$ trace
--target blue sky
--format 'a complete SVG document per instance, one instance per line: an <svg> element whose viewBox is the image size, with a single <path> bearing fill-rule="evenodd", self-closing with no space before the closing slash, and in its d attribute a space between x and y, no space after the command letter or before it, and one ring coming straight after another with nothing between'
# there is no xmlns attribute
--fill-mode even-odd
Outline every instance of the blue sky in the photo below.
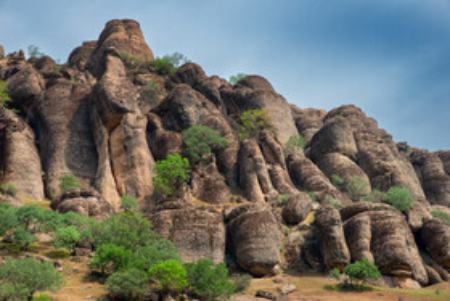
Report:
<svg viewBox="0 0 450 301"><path fill-rule="evenodd" d="M432 149L450 149L450 43L450 0L229 0L225 1L207 0L137 0L117 1L95 0L0 0L0 42L8 52L33 44L52 57L65 61L71 50L83 41L96 39L107 20L114 18L134 18L140 22L148 43L157 56L178 51L202 66L209 75L217 74L226 78L235 73L259 74L265 76L288 101L302 107L315 107L329 109L344 104L353 103L362 108L392 134L397 141L407 141L414 146Z"/></svg>

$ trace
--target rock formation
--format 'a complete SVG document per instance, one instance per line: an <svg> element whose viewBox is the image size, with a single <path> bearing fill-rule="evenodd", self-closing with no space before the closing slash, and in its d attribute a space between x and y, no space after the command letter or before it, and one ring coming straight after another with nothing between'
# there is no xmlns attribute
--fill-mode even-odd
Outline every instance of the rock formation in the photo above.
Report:
<svg viewBox="0 0 450 301"><path fill-rule="evenodd" d="M97 40L85 42L71 53L66 64L58 64L46 56L26 59L22 51L4 55L0 50L0 80L5 82L11 101L0 110L0 184L15 185L18 193L14 198L1 196L0 200L19 204L26 199L47 199L55 210L76 212L101 217L120 209L120 196L129 195L139 198L141 207L161 235L172 240L179 249L184 260L193 261L206 257L218 263L230 258L236 267L258 277L273 274L287 268L324 272L364 258L376 264L389 282L398 285L405 282L423 286L449 279L450 261L450 225L431 214L438 211L450 214L450 151L431 152L395 143L390 135L356 106L346 105L329 111L291 106L264 78L254 75L246 76L233 85L218 76L208 76L198 64L186 63L172 72L160 72L152 62L156 60L135 20L113 20L108 22ZM214 129L229 142L225 148L214 150L209 157L190 162L189 180L176 199L162 200L155 197L153 181L155 162L175 153L186 154L182 131L194 125L202 125ZM248 138L240 135L240 116L248 109L263 109L271 126ZM395 186L409 190L413 198L413 206L401 212L381 198L368 202L368 196L379 191L384 192ZM82 184L75 191L64 191L60 185L61 177L73 175ZM286 145L296 138L304 138L305 145Z"/></svg>

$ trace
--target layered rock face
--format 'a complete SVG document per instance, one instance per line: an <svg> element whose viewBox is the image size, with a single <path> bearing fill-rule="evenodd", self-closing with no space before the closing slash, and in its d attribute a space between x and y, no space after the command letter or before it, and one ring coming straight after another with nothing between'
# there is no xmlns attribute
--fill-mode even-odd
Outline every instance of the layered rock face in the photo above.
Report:
<svg viewBox="0 0 450 301"><path fill-rule="evenodd" d="M354 105L341 106L328 112L319 109L294 107L278 94L266 79L255 75L247 76L233 85L218 76L208 76L198 64L190 63L179 66L173 74L159 73L152 63L154 56L135 20L113 20L107 23L98 40L85 42L71 53L66 64L57 64L48 56L26 59L21 51L0 57L0 80L5 81L13 110L0 109L0 184L14 185L18 192L15 198L2 196L0 200L19 204L27 199L48 199L55 210L76 212L101 217L120 210L120 197L127 194L136 197L157 231L174 242L186 262L206 257L217 263L230 259L234 267L257 276L275 274L286 268L324 272L366 258L377 265L390 284L410 283L423 286L447 280L450 267L450 226L430 213L438 211L450 214L450 151L434 153L395 143L391 136ZM229 142L225 148L214 150L210 157L190 163L189 179L178 199L165 200L155 197L153 181L155 162L173 153L186 154L182 131L196 125L203 125L213 129ZM368 202L366 196L379 191L387 191L392 187L401 187L410 191L414 200L413 206L402 212L378 199ZM240 136L240 115L250 109L263 110L270 124L256 135L245 139ZM78 190L64 191L60 185L61 178L72 174L82 184ZM291 145L297 139L305 144Z"/></svg>

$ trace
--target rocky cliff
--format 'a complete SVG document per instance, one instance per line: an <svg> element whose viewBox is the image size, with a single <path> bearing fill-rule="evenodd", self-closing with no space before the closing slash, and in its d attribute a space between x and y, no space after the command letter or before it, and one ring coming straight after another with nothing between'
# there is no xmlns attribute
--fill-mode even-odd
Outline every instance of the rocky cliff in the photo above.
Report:
<svg viewBox="0 0 450 301"><path fill-rule="evenodd" d="M192 261L205 256L219 263L226 260L257 277L277 273L284 269L325 272L363 258L376 263L388 283L399 286L410 284L424 286L449 279L450 261L450 226L432 215L433 211L450 212L450 152L430 152L395 143L390 135L378 126L376 121L353 105L343 106L327 112L315 109L302 109L288 103L264 78L254 75L244 77L233 85L218 76L207 76L198 64L187 63L179 67L174 74L162 75L151 63L155 58L135 20L113 20L107 23L98 40L86 42L72 52L66 64L57 64L48 56L26 59L22 51L5 55L0 52L0 79L6 82L13 110L2 108L0 112L0 182L14 185L18 192L16 197L2 195L2 201L19 204L28 199L48 199L55 210L80 212L94 216L102 216L118 210L121 195L135 195L158 232L170 239L179 247L184 260ZM227 139L228 147L214 152L212 158L191 164L190 180L180 200L160 200L155 197L153 181L155 161L163 159L169 154L183 151L184 145L181 132L194 125L203 125L214 129ZM239 136L240 115L250 109L263 109L272 125L256 136L244 139ZM374 196L393 187L407 189L414 198L413 207L401 211ZM81 189L68 192L61 191L60 180L66 174L74 175L81 183ZM305 147L288 148L290 137L305 137Z"/></svg>

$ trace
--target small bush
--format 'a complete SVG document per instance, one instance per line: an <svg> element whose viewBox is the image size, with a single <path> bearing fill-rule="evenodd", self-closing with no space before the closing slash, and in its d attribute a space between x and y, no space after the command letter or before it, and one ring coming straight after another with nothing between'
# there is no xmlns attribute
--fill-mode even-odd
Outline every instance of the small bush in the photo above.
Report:
<svg viewBox="0 0 450 301"><path fill-rule="evenodd" d="M215 265L211 260L206 259L202 259L193 264L188 264L187 266L189 283L192 291L203 300L212 301L220 298L227 299L234 293L235 289L233 284L228 277L228 271L224 264Z"/></svg>
<svg viewBox="0 0 450 301"><path fill-rule="evenodd" d="M385 198L385 193L379 190L375 189L368 195L363 197L362 199L363 201L372 202L383 202Z"/></svg>
<svg viewBox="0 0 450 301"><path fill-rule="evenodd" d="M109 277L106 282L107 288L110 295L112 297L115 299L124 300L142 300L145 296L149 289L148 284L148 277L146 273L137 269L131 269L127 270L116 272Z"/></svg>
<svg viewBox="0 0 450 301"><path fill-rule="evenodd" d="M239 134L241 139L255 138L259 137L260 133L265 130L270 130L272 127L268 116L266 112L262 109L251 109L243 112L240 117L240 132Z"/></svg>
<svg viewBox="0 0 450 301"><path fill-rule="evenodd" d="M331 195L327 195L325 198L325 202L330 206L336 209L338 209L342 208L342 205L340 200L336 198Z"/></svg>
<svg viewBox="0 0 450 301"><path fill-rule="evenodd" d="M9 108L10 103L12 99L11 98L9 94L6 81L0 80L0 103L3 108Z"/></svg>
<svg viewBox="0 0 450 301"><path fill-rule="evenodd" d="M235 290L235 292L242 292L246 290L250 285L252 278L252 276L248 274L244 273L239 273L237 274L232 274L230 278L234 286Z"/></svg>
<svg viewBox="0 0 450 301"><path fill-rule="evenodd" d="M189 158L192 162L197 162L205 156L211 155L213 151L215 151L226 148L228 145L228 140L221 135L218 131L209 127L201 125L194 125L187 129L182 132L183 141L186 147L186 153Z"/></svg>
<svg viewBox="0 0 450 301"><path fill-rule="evenodd" d="M168 240L164 239L157 239L143 247L137 250L134 255L131 259L129 265L130 267L135 268L146 271L153 265L170 259L180 260L180 258L178 250L172 242Z"/></svg>
<svg viewBox="0 0 450 301"><path fill-rule="evenodd" d="M340 281L340 289L359 290L366 287L365 286L369 280L376 280L380 278L381 274L376 265L365 259L347 265L344 269L343 274L337 269L335 269L330 272L330 277Z"/></svg>
<svg viewBox="0 0 450 301"><path fill-rule="evenodd" d="M450 225L450 214L442 210L436 209L434 210L432 210L431 213L433 217L438 219L442 221L444 223L448 225Z"/></svg>
<svg viewBox="0 0 450 301"><path fill-rule="evenodd" d="M28 47L28 51L27 51L30 58L39 58L45 55L44 54L44 53L40 51L39 47L38 47L34 45L29 45Z"/></svg>
<svg viewBox="0 0 450 301"><path fill-rule="evenodd" d="M331 176L331 182L336 188L341 189L345 184L345 180L340 176L335 174Z"/></svg>
<svg viewBox="0 0 450 301"><path fill-rule="evenodd" d="M369 187L367 183L364 179L364 178L358 176L354 176L350 178L346 184L346 189L348 194L352 200L359 200L366 196L369 189Z"/></svg>
<svg viewBox="0 0 450 301"><path fill-rule="evenodd" d="M289 201L290 195L288 194L279 194L278 196L278 200L279 204L283 206Z"/></svg>
<svg viewBox="0 0 450 301"><path fill-rule="evenodd" d="M33 297L32 301L52 301L53 299L52 297L46 294L42 293L38 295Z"/></svg>
<svg viewBox="0 0 450 301"><path fill-rule="evenodd" d="M61 276L50 263L44 262L40 262L32 258L25 258L27 259L11 260L0 266L0 283L8 283L14 286L23 288L27 290L30 299L34 292L41 290L55 290L59 288L62 282L62 278Z"/></svg>
<svg viewBox="0 0 450 301"><path fill-rule="evenodd" d="M230 76L229 81L230 84L235 85L237 82L247 76L245 75L247 74L241 73L237 73L237 74Z"/></svg>
<svg viewBox="0 0 450 301"><path fill-rule="evenodd" d="M152 242L157 236L152 230L151 225L147 218L142 215L142 213L135 211L125 211L116 214L95 225L93 230L94 244L98 246L106 244L112 244L123 247L123 248L134 251Z"/></svg>
<svg viewBox="0 0 450 301"><path fill-rule="evenodd" d="M32 232L39 232L43 227L44 229L47 221L47 212L51 212L50 211L42 208L34 204L29 205L25 205L18 208L16 212L16 215L19 222L26 230L30 230Z"/></svg>
<svg viewBox="0 0 450 301"><path fill-rule="evenodd" d="M0 301L23 301L28 299L30 294L30 291L23 285L19 284L15 284L8 282L3 282L5 283L0 283Z"/></svg>
<svg viewBox="0 0 450 301"><path fill-rule="evenodd" d="M29 246L34 242L36 241L36 237L24 227L22 226L18 226L20 227L15 228L11 238L13 242L19 245L20 245L22 250L28 250Z"/></svg>
<svg viewBox="0 0 450 301"><path fill-rule="evenodd" d="M60 180L60 188L62 192L65 192L78 189L80 188L80 183L76 177L72 175L64 175Z"/></svg>
<svg viewBox="0 0 450 301"><path fill-rule="evenodd" d="M285 145L285 147L284 151L286 155L293 153L294 153L298 150L302 150L305 148L306 144L306 139L300 134L298 135L294 135L289 138Z"/></svg>
<svg viewBox="0 0 450 301"><path fill-rule="evenodd" d="M135 211L139 209L139 202L135 197L127 195L125 195L120 198L121 203L121 208L126 211Z"/></svg>
<svg viewBox="0 0 450 301"><path fill-rule="evenodd" d="M179 260L170 259L156 264L151 267L148 272L149 278L158 283L161 288L166 291L173 292L179 292L188 286L187 272L185 267L183 265Z"/></svg>
<svg viewBox="0 0 450 301"><path fill-rule="evenodd" d="M119 54L126 67L127 67L131 69L137 69L141 66L143 66L145 62L143 60L136 56L130 53L126 52L120 52Z"/></svg>
<svg viewBox="0 0 450 301"><path fill-rule="evenodd" d="M17 218L16 211L17 209L9 205L5 204L1 204L0 209L0 236L4 236L5 235L19 224L19 222Z"/></svg>
<svg viewBox="0 0 450 301"><path fill-rule="evenodd" d="M311 201L316 202L317 202L317 196L315 192L312 192L308 191L310 192L306 192L309 197L311 200Z"/></svg>
<svg viewBox="0 0 450 301"><path fill-rule="evenodd" d="M98 247L92 260L90 266L94 269L99 269L103 275L108 275L114 273L114 272L124 268L128 265L129 261L132 256L132 252L126 249L121 246L110 244L105 244Z"/></svg>
<svg viewBox="0 0 450 301"><path fill-rule="evenodd" d="M414 205L414 201L415 201L411 193L408 189L400 187L391 187L387 192L385 196L385 202L398 209L398 210L403 212L409 209Z"/></svg>
<svg viewBox="0 0 450 301"><path fill-rule="evenodd" d="M14 184L6 183L2 183L4 184L0 184L0 193L7 195L14 196L12 197L16 196L17 192L17 189L15 185Z"/></svg>
<svg viewBox="0 0 450 301"><path fill-rule="evenodd" d="M181 54L177 52L170 55L166 55L162 57L155 58L150 64L158 74L163 75L173 75L177 70L180 65L188 61L186 57Z"/></svg>
<svg viewBox="0 0 450 301"><path fill-rule="evenodd" d="M54 237L53 245L58 248L66 248L70 250L74 248L77 243L81 240L81 234L78 229L74 226L69 226L58 229L55 234Z"/></svg>
<svg viewBox="0 0 450 301"><path fill-rule="evenodd" d="M188 181L189 177L189 161L185 158L177 154L170 154L167 158L156 162L155 171L156 169L156 175L153 179L154 181L155 191L159 194L165 196L169 196L173 195L176 191Z"/></svg>

